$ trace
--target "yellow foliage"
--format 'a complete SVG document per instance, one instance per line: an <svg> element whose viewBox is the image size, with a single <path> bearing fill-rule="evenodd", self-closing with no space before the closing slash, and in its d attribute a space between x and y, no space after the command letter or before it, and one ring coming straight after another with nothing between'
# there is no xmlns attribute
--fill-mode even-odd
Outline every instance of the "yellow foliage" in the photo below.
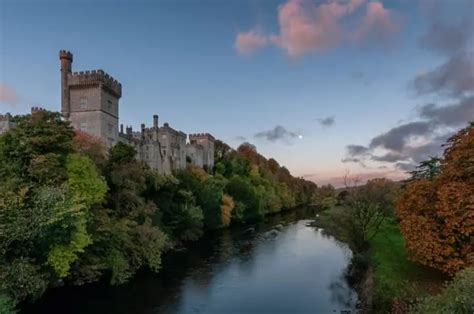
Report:
<svg viewBox="0 0 474 314"><path fill-rule="evenodd" d="M231 220L232 210L234 209L235 205L234 201L232 197L226 194L223 194L222 199L221 205L220 210L221 208L221 219L223 226L227 226L230 225Z"/></svg>

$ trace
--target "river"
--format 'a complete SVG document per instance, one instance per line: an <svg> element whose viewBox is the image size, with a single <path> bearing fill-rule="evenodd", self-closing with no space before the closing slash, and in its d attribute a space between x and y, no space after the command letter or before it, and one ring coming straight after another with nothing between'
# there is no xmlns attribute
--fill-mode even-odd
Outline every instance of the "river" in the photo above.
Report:
<svg viewBox="0 0 474 314"><path fill-rule="evenodd" d="M253 227L247 226L211 233L194 243L186 250L166 254L163 259L163 267L160 274L153 274L148 271L142 271L126 285L111 287L101 283L78 287L65 287L51 290L35 304L23 307L22 313L134 313L314 313L338 313L354 309L357 302L357 295L347 284L344 274L350 260L351 252L346 245L327 235L322 230L310 225L315 213L307 209L299 209L269 217L265 222Z"/></svg>

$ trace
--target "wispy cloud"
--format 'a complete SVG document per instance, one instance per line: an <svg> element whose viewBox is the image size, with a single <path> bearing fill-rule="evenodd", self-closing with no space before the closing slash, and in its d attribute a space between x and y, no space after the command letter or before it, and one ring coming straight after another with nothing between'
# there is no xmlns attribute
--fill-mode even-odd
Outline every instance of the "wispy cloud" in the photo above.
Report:
<svg viewBox="0 0 474 314"><path fill-rule="evenodd" d="M253 30L238 33L235 40L235 47L240 54L250 54L267 45L271 44L284 50L289 57L299 57L309 53L327 50L345 42L356 41L360 42L369 38L373 38L384 41L400 29L400 25L393 10L385 8L380 1L354 0L328 0L318 4L309 0L289 0L278 7L277 14L279 29L278 34L263 34ZM358 17L357 12L365 8L365 15L357 19L357 27L347 27L344 20L350 16Z"/></svg>
<svg viewBox="0 0 474 314"><path fill-rule="evenodd" d="M4 83L0 83L0 103L2 103L10 105L18 105L21 100L21 96L10 86Z"/></svg>
<svg viewBox="0 0 474 314"><path fill-rule="evenodd" d="M298 137L298 134L294 132L288 130L282 126L281 125L277 125L272 129L256 133L254 136L259 139L263 139L272 142L276 142L281 140L287 142L289 142L294 139Z"/></svg>
<svg viewBox="0 0 474 314"><path fill-rule="evenodd" d="M234 139L237 141L243 142L247 141L247 138L243 136L236 136Z"/></svg>
<svg viewBox="0 0 474 314"><path fill-rule="evenodd" d="M261 34L255 30L251 30L247 32L242 32L237 34L234 44L234 46L238 53L244 55L249 55L262 48L268 44L269 40L265 35Z"/></svg>
<svg viewBox="0 0 474 314"><path fill-rule="evenodd" d="M329 127L335 124L335 117L333 116L329 116L331 117L322 118L318 118L317 120L320 124L320 125L325 127Z"/></svg>

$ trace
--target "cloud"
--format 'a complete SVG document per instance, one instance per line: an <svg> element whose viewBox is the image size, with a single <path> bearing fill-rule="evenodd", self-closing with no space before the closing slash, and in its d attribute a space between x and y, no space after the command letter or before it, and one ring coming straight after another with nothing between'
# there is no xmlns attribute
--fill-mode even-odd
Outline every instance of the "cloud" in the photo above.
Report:
<svg viewBox="0 0 474 314"><path fill-rule="evenodd" d="M346 146L346 150L348 155L353 157L356 156L362 156L368 153L369 152L369 148L361 145L352 145L354 144Z"/></svg>
<svg viewBox="0 0 474 314"><path fill-rule="evenodd" d="M418 95L441 95L450 99L448 103L443 105L431 103L417 107L415 120L392 128L385 132L373 137L368 146L350 145L346 146L346 155L343 160L362 162L370 161L374 163L383 162L387 165L391 164L394 170L401 171L413 170L419 163L432 157L440 156L447 139L470 121L474 120L474 53L470 42L473 38L472 28L474 24L472 17L463 18L461 13L456 24L447 24L441 18L441 10L436 10L434 3L425 9L426 16L430 19L430 26L427 31L420 39L420 45L434 53L445 57L444 62L430 71L417 75L410 83ZM467 7L466 12L472 12Z"/></svg>
<svg viewBox="0 0 474 314"><path fill-rule="evenodd" d="M399 30L399 24L394 18L393 11L385 8L380 1L354 0L327 0L319 4L309 0L287 0L286 2L278 6L277 13L279 33L271 35L264 35L251 31L238 34L236 39L236 48L239 53L246 52L251 53L268 44L272 44L284 50L289 57L299 57L309 53L323 51L345 42L364 40L375 35L377 39L386 38ZM348 27L346 19L353 15L359 27ZM355 14L363 8L366 3L366 13L362 18L358 18L360 14ZM237 45L238 40L243 43Z"/></svg>
<svg viewBox="0 0 474 314"><path fill-rule="evenodd" d="M404 155L399 153L390 152L386 154L381 156L372 155L371 158L371 159L375 161L386 162L392 162L401 161L409 159L409 157L405 156Z"/></svg>
<svg viewBox="0 0 474 314"><path fill-rule="evenodd" d="M415 90L418 95L434 93L442 95L453 96L462 95L470 92L474 92L474 65L473 61L474 57L474 53L463 52L452 56L448 61L431 71L417 75L412 83Z"/></svg>
<svg viewBox="0 0 474 314"><path fill-rule="evenodd" d="M380 40L385 41L393 34L400 30L400 25L398 19L392 11L385 8L381 2L376 1L372 1L367 3L367 10L365 15L360 25L355 34L356 39L360 40L366 38L372 38L376 40Z"/></svg>
<svg viewBox="0 0 474 314"><path fill-rule="evenodd" d="M20 103L21 97L13 88L3 83L0 83L0 103L3 103L11 105L16 105Z"/></svg>
<svg viewBox="0 0 474 314"><path fill-rule="evenodd" d="M287 130L282 126L278 125L273 128L273 129L256 133L254 136L257 138L264 139L271 142L275 142L280 140L287 141L287 142L293 139L298 137L298 134L295 133Z"/></svg>
<svg viewBox="0 0 474 314"><path fill-rule="evenodd" d="M463 98L458 103L446 106L439 106L435 104L427 104L419 108L419 114L421 118L428 119L439 125L450 126L460 126L465 125L469 121L474 121L474 96L471 97Z"/></svg>
<svg viewBox="0 0 474 314"><path fill-rule="evenodd" d="M347 158L343 158L341 161L344 163L354 162L355 163L361 162L361 159L360 158L350 157L345 157Z"/></svg>
<svg viewBox="0 0 474 314"><path fill-rule="evenodd" d="M397 127L393 128L387 132L377 136L372 139L370 143L370 148L375 148L379 147L388 149L396 151L400 151L411 137L416 136L425 135L431 131L431 127L430 122L420 121L418 122L412 122L401 125Z"/></svg>
<svg viewBox="0 0 474 314"><path fill-rule="evenodd" d="M242 142L248 141L247 140L247 138L243 136L237 136L236 135L235 140Z"/></svg>
<svg viewBox="0 0 474 314"><path fill-rule="evenodd" d="M472 18L467 18L456 25L448 25L439 20L434 20L431 24L429 30L420 39L420 45L424 48L438 53L444 55L453 55L465 50L468 46L469 41L472 36L472 28L474 23Z"/></svg>
<svg viewBox="0 0 474 314"><path fill-rule="evenodd" d="M317 119L321 125L327 127L331 126L335 124L335 117L333 116L330 117L322 118Z"/></svg>
<svg viewBox="0 0 474 314"><path fill-rule="evenodd" d="M412 86L418 95L429 94L438 94L443 96L460 97L474 92L474 53L472 44L474 21L469 14L463 18L461 13L457 20L461 21L456 24L448 24L438 16L433 16L430 27L420 40L421 47L434 53L442 55L447 58L444 63L432 70L416 76L412 82ZM466 8L468 13L470 8Z"/></svg>
<svg viewBox="0 0 474 314"><path fill-rule="evenodd" d="M260 34L255 30L251 30L247 32L242 32L238 33L235 39L234 46L239 54L244 55L249 55L262 48L268 44L268 40L266 36Z"/></svg>
<svg viewBox="0 0 474 314"><path fill-rule="evenodd" d="M404 171L410 171L414 170L416 166L410 163L406 163L398 162L395 164L395 168Z"/></svg>

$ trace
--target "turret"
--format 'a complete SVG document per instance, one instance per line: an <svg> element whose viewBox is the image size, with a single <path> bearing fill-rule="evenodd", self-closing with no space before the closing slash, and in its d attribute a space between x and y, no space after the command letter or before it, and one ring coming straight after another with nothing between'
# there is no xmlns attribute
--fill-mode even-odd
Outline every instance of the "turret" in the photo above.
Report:
<svg viewBox="0 0 474 314"><path fill-rule="evenodd" d="M60 62L61 82L61 111L64 117L68 118L70 114L70 95L68 85L68 76L71 72L72 68L73 56L71 52L64 50L60 50L59 55Z"/></svg>
<svg viewBox="0 0 474 314"><path fill-rule="evenodd" d="M153 115L153 127L156 129L158 129L158 115L154 114L156 115Z"/></svg>

